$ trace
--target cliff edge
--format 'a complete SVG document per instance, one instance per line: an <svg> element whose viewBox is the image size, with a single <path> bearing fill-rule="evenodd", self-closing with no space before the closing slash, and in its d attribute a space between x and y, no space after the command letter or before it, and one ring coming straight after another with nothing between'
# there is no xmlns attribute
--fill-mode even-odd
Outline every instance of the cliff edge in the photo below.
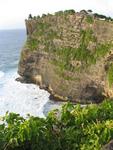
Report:
<svg viewBox="0 0 113 150"><path fill-rule="evenodd" d="M29 18L26 22L27 36L27 40L25 45L22 51L18 69L18 72L26 81L38 84L42 88L48 90L54 98L65 101L69 100L74 102L87 103L97 103L101 101L106 98L113 98L113 21L108 18L100 18L93 14L85 11L77 12L73 10L63 11L58 12L53 15L50 14L39 17Z"/></svg>

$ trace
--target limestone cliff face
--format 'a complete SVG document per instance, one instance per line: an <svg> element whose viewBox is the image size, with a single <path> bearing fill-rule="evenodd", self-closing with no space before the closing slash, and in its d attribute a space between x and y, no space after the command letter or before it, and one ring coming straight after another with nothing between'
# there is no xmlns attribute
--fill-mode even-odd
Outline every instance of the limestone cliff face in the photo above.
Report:
<svg viewBox="0 0 113 150"><path fill-rule="evenodd" d="M86 14L82 12L78 13L70 12L59 12L54 15L49 15L38 18L26 20L26 25L28 37L25 45L22 51L19 66L18 73L26 80L38 84L42 88L46 89L56 98L63 100L68 100L83 103L98 102L102 100L106 97L113 98L113 85L112 87L113 79L113 26L113 22L109 20L105 20L97 18L90 14Z"/></svg>

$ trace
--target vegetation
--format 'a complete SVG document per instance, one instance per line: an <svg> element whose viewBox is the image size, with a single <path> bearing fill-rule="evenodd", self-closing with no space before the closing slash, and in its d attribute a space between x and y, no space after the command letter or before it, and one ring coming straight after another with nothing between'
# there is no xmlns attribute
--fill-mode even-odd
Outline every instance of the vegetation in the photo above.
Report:
<svg viewBox="0 0 113 150"><path fill-rule="evenodd" d="M59 12L55 12L55 15L59 16L63 15L63 11L57 11Z"/></svg>
<svg viewBox="0 0 113 150"><path fill-rule="evenodd" d="M39 15L35 18L40 19L40 16Z"/></svg>
<svg viewBox="0 0 113 150"><path fill-rule="evenodd" d="M113 45L109 42L110 43L105 43L103 44L97 43L97 40L95 36L94 35L93 31L90 29L86 29L88 30L81 30L80 37L80 44L78 48L74 48L70 47L58 49L56 51L52 51L54 52L56 56L59 56L59 58L58 60L54 60L54 64L60 67L61 70L61 74L64 70L68 70L75 71L80 69L80 65L75 67L73 65L72 67L71 60L77 61L76 60L81 62L82 69L83 67L87 67L91 65L96 63L96 60L105 56L110 50L112 46ZM90 42L95 43L96 46L95 46L94 50L90 50L88 47ZM77 68L78 66L79 68Z"/></svg>
<svg viewBox="0 0 113 150"><path fill-rule="evenodd" d="M42 14L42 16L43 18L47 16L46 14Z"/></svg>
<svg viewBox="0 0 113 150"><path fill-rule="evenodd" d="M83 65L90 66L88 65L95 64L97 59L104 57L110 50L112 46L112 44L110 43L98 44L100 43L96 44L96 46L93 52L88 49L88 46L89 42L94 42L95 44L96 40L96 38L97 37L93 36L93 32L90 30L86 30L88 31L82 31L83 33L82 32L82 37L80 47L76 50L75 57L76 59L81 61Z"/></svg>
<svg viewBox="0 0 113 150"><path fill-rule="evenodd" d="M94 12L90 9L86 11L89 13L91 13Z"/></svg>
<svg viewBox="0 0 113 150"><path fill-rule="evenodd" d="M95 64L97 59L101 57L104 57L106 54L110 49L112 45L113 44L108 43L104 43L104 44L97 43L97 40L92 29L81 30L80 33L80 44L78 48L66 47L56 48L53 42L54 37L59 39L57 31L53 30L52 26L51 24L47 22L39 21L37 25L36 29L32 36L27 40L27 45L31 51L38 49L38 45L44 45L44 50L48 52L52 52L58 59L54 60L53 61L54 64L60 67L60 74L62 74L64 70L66 70L75 71L80 69L80 66L76 66L76 67L71 64L71 61L76 61L76 60L81 62L81 66L84 67L90 66L91 64ZM87 16L87 22L92 23L93 23L93 17L91 16ZM89 50L92 48L88 48L90 43L94 43L95 45L95 46L94 50ZM73 10L69 10L68 13L75 13ZM38 39L32 37L40 37L39 39L37 38ZM67 11L64 12L67 13ZM63 13L61 12L60 12L58 13Z"/></svg>
<svg viewBox="0 0 113 150"><path fill-rule="evenodd" d="M81 30L81 40L79 48L77 49L76 50L74 57L75 58L80 61L81 61L83 65L89 65L95 63L96 59L95 61L94 54L92 54L90 50L88 48L89 42L96 42L96 39L94 35L93 36L93 31L90 29L87 30Z"/></svg>
<svg viewBox="0 0 113 150"><path fill-rule="evenodd" d="M110 43L99 44L97 45L95 53L95 58L104 57L110 50L113 45L113 44L109 42Z"/></svg>
<svg viewBox="0 0 113 150"><path fill-rule="evenodd" d="M66 10L65 9L64 14L75 14L75 10L71 9L70 10Z"/></svg>
<svg viewBox="0 0 113 150"><path fill-rule="evenodd" d="M95 13L93 14L94 16L95 17L107 20L108 22L109 20L113 21L113 18L109 17L106 16L101 14Z"/></svg>
<svg viewBox="0 0 113 150"><path fill-rule="evenodd" d="M37 36L37 37L42 37L43 38L43 37L46 38L48 36L48 38L49 38L48 34L52 34L51 32L52 32L52 30L51 31L49 31L51 24L47 23L47 22L45 22L43 23L43 22L38 22L37 26L36 26L36 31L33 34L34 37ZM49 33L50 32L50 33Z"/></svg>
<svg viewBox="0 0 113 150"><path fill-rule="evenodd" d="M75 14L75 10L71 9L69 10L61 11L55 12L55 15L61 16L62 15Z"/></svg>
<svg viewBox="0 0 113 150"><path fill-rule="evenodd" d="M57 19L52 18L52 21L54 22L48 22L48 19L43 20L43 17L47 17L49 15L42 15L42 16L38 21L35 32L34 32L30 38L30 40L28 37L27 46L28 46L30 50L34 50L38 49L38 45L43 45L43 50L49 53L49 52L56 56L57 59L55 60L54 58L53 63L56 65L60 68L60 74L62 74L64 70L74 71L79 70L80 70L80 66L83 70L83 67L87 67L93 64L95 64L97 59L105 56L107 52L111 49L112 45L109 41L109 43L99 43L98 44L97 39L92 29L91 28L83 30L80 31L80 36L79 45L77 48L69 47L71 46L64 47L66 46L62 46L59 48L56 43L55 45L55 39L57 42L57 39L62 41L62 35L63 29L61 28L60 27L58 32L57 29L57 28L53 28L53 23L55 24L56 20ZM73 14L76 12L73 10L67 10L65 11L60 11L55 13L55 15L61 16L63 15L67 16L67 14ZM86 17L86 21L91 24L94 22L93 16L89 15L88 13L92 13L92 11L88 9L87 13ZM81 65L75 66L71 63L73 61L79 61ZM66 21L65 19L64 23L65 25L65 21ZM90 45L94 45L94 47L92 46ZM98 16L97 14L94 15ZM69 32L73 32L73 29L72 31ZM67 39L69 38L67 37L66 37ZM84 11L86 10L81 10Z"/></svg>
<svg viewBox="0 0 113 150"><path fill-rule="evenodd" d="M30 38L27 40L27 45L25 46L28 46L31 51L32 51L37 49L38 41L36 39Z"/></svg>
<svg viewBox="0 0 113 150"><path fill-rule="evenodd" d="M29 116L25 119L17 114L13 113L6 113L5 117L1 118L0 131L0 150L87 150L99 150L107 143L112 139L113 139L113 101L109 101L107 100L102 103L103 104L95 105L96 104L91 104L85 107L80 107L82 106L78 105L75 106L69 103L65 104L62 108L60 112L57 110L55 110L49 113L46 119L37 117Z"/></svg>
<svg viewBox="0 0 113 150"><path fill-rule="evenodd" d="M80 13L88 14L88 12L87 11L83 9L83 10L80 11Z"/></svg>
<svg viewBox="0 0 113 150"><path fill-rule="evenodd" d="M73 9L69 9L71 10L59 11L55 12L55 16L56 14L58 16L72 14L70 15L75 14L75 10ZM36 16L38 17L34 16L32 18L32 14L29 14L28 19L37 19L41 18L40 16ZM51 16L53 14L48 14L50 13L46 14L42 14L42 19L43 18L47 16Z"/></svg>
<svg viewBox="0 0 113 150"><path fill-rule="evenodd" d="M81 10L80 13L83 12L88 15L88 19L86 20L90 21L93 19L87 14L93 14L91 15L97 18L104 19L108 21L113 21L113 18L109 17L106 16L101 14L95 13L93 13L93 11L89 9L90 10ZM55 12L55 15L58 16L67 15L71 14L71 15L75 14L75 10L73 9L69 9L71 10L59 11ZM41 18L39 15L38 17L34 16L32 18L32 14L29 14L28 19L35 19L39 20L37 19ZM42 19L43 18L47 16L51 16L53 14L48 14L50 13L46 14L42 14Z"/></svg>
<svg viewBox="0 0 113 150"><path fill-rule="evenodd" d="M86 19L87 22L91 24L94 22L93 17L88 15Z"/></svg>
<svg viewBox="0 0 113 150"><path fill-rule="evenodd" d="M32 19L33 18L31 14L30 13L28 19Z"/></svg>
<svg viewBox="0 0 113 150"><path fill-rule="evenodd" d="M110 88L113 84L113 64L111 64L108 69L107 73L109 84Z"/></svg>

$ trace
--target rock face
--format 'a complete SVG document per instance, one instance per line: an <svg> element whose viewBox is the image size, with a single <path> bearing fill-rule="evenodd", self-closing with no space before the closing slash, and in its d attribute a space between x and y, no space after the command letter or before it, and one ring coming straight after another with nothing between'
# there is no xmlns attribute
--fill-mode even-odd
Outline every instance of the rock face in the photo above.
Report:
<svg viewBox="0 0 113 150"><path fill-rule="evenodd" d="M113 140L112 140L101 149L103 150L113 150Z"/></svg>
<svg viewBox="0 0 113 150"><path fill-rule="evenodd" d="M101 101L105 98L113 98L113 85L112 87L113 79L113 22L109 20L102 20L93 16L95 15L86 14L81 11L76 13L72 11L66 11L64 12L58 12L54 15L44 15L40 18L37 18L26 20L27 36L27 40L25 45L22 51L18 69L19 74L23 77L26 81L31 82L38 84L42 88L46 89L57 99L64 100L64 101L68 100L76 102L85 103L96 103Z"/></svg>

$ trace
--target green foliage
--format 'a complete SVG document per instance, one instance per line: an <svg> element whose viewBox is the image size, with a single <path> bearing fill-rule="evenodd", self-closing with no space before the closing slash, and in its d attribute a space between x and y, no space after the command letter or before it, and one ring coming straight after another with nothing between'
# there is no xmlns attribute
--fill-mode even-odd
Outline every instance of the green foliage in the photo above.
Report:
<svg viewBox="0 0 113 150"><path fill-rule="evenodd" d="M109 52L111 48L113 45L110 43L106 43L102 44L98 44L95 51L95 56L96 58L103 57L105 56L107 52Z"/></svg>
<svg viewBox="0 0 113 150"><path fill-rule="evenodd" d="M27 41L27 45L30 51L31 50L32 51L38 49L38 45L41 44L42 46L42 44L47 46L48 41L52 39L56 36L57 36L57 33L48 27L50 27L50 24L45 22L39 22L37 25L36 29L34 33L32 33L32 36L28 37ZM39 39L36 37L41 37Z"/></svg>
<svg viewBox="0 0 113 150"><path fill-rule="evenodd" d="M33 18L31 13L30 15L29 13L28 19L32 19Z"/></svg>
<svg viewBox="0 0 113 150"><path fill-rule="evenodd" d="M46 17L47 15L46 14L42 14L42 18Z"/></svg>
<svg viewBox="0 0 113 150"><path fill-rule="evenodd" d="M81 13L88 14L87 10L84 10L84 9L79 12Z"/></svg>
<svg viewBox="0 0 113 150"><path fill-rule="evenodd" d="M66 10L65 9L64 14L75 14L75 10L71 9L70 10Z"/></svg>
<svg viewBox="0 0 113 150"><path fill-rule="evenodd" d="M59 31L56 30L56 28L53 28L53 24L51 23L58 21L54 18L48 18L47 20L42 17L38 20L36 27L35 32L33 32L31 37L29 38L28 36L27 45L30 50L37 50L41 47L43 50L56 56L57 59L52 62L60 68L60 74L64 74L63 73L64 70L75 71L85 68L91 65L96 63L97 59L98 59L105 56L110 49L111 49L112 45L111 43L98 43L98 41L91 27L89 29L83 30L81 28L80 35L79 44L77 48L69 47L65 47L65 45L60 47L59 49L57 44L56 44L54 39L60 39L62 42L62 29L59 28ZM68 18L67 15L68 14L73 14L76 12L73 10L68 10L64 11L60 11L54 14L59 15L63 15L63 18ZM88 15L86 17L86 21L91 24L94 21L92 16ZM79 63L81 64L77 66L72 63L77 61L81 62ZM66 77L68 81L71 78L67 77ZM48 22L48 20L53 20L53 22L52 21ZM88 11L91 12L91 10Z"/></svg>
<svg viewBox="0 0 113 150"><path fill-rule="evenodd" d="M45 22L46 23L42 22L40 22L37 24L36 31L38 32L35 33L37 37L38 36L44 36L44 34L46 31L50 26L50 24Z"/></svg>
<svg viewBox="0 0 113 150"><path fill-rule="evenodd" d="M36 50L38 43L36 39L30 38L27 40L27 45L31 51Z"/></svg>
<svg viewBox="0 0 113 150"><path fill-rule="evenodd" d="M86 11L89 13L91 13L94 12L90 9Z"/></svg>
<svg viewBox="0 0 113 150"><path fill-rule="evenodd" d="M81 30L81 40L79 48L77 49L76 50L74 57L75 58L80 61L83 63L81 64L89 65L95 63L96 61L94 57L94 53L93 56L91 52L88 48L88 45L90 41L93 42L95 41L95 37L93 35L93 31L89 29L87 30Z"/></svg>
<svg viewBox="0 0 113 150"><path fill-rule="evenodd" d="M82 108L79 104L75 106L70 103L64 104L60 112L58 111L60 110L55 110L49 113L46 119L41 118L37 117L29 116L25 119L19 115L14 113L6 113L6 114L2 119L2 121L0 125L0 150L46 150L65 150L63 149L70 150L99 150L107 143L112 139L113 139L113 101L109 101L107 100L100 104L101 105L91 104L87 106L83 107Z"/></svg>
<svg viewBox="0 0 113 150"><path fill-rule="evenodd" d="M113 64L111 64L108 69L107 74L108 79L110 88L113 84Z"/></svg>
<svg viewBox="0 0 113 150"><path fill-rule="evenodd" d="M35 20L38 18L35 16L32 18Z"/></svg>
<svg viewBox="0 0 113 150"><path fill-rule="evenodd" d="M69 10L61 11L55 12L55 15L59 16L64 15L73 14L71 15L75 14L75 10L71 9Z"/></svg>
<svg viewBox="0 0 113 150"><path fill-rule="evenodd" d="M57 11L59 12L55 12L55 15L59 16L63 15L63 11Z"/></svg>
<svg viewBox="0 0 113 150"><path fill-rule="evenodd" d="M67 47L65 48L58 49L52 52L55 53L56 57L58 56L59 59L53 61L54 64L60 67L60 74L62 74L64 70L69 70L74 71L79 70L80 68L80 66L76 66L76 70L75 69L71 64L71 60L77 60L81 62L81 66L83 67L87 67L91 65L96 63L96 60L100 58L105 56L110 50L112 46L113 45L109 42L110 43L105 43L103 44L97 43L97 40L95 36L94 35L93 31L90 29L86 29L88 30L81 30L80 35L80 44L78 48ZM89 43L95 43L96 46L95 46L94 50L88 49Z"/></svg>
<svg viewBox="0 0 113 150"><path fill-rule="evenodd" d="M40 19L40 16L39 15L35 18Z"/></svg>
<svg viewBox="0 0 113 150"><path fill-rule="evenodd" d="M104 19L108 21L110 20L113 21L113 18L109 17L106 16L101 14L95 13L94 12L94 16L98 18Z"/></svg>
<svg viewBox="0 0 113 150"><path fill-rule="evenodd" d="M86 14L92 14L94 17L107 20L108 21L113 21L113 18L109 17L106 16L101 14L95 13L92 12L94 11L90 10L85 11L87 10L81 10L80 13L84 12ZM75 10L73 9L69 9L71 10L59 11L55 12L55 15L58 16L68 15L71 14L71 15L75 14ZM46 16L50 16L53 14L48 14L50 13L46 14L42 14L42 17L38 16L37 17L35 16L31 16L33 15L29 14L28 19L36 19L34 20L41 18L39 19L46 17ZM88 23L93 23L93 18L92 17L88 15L87 20Z"/></svg>
<svg viewBox="0 0 113 150"><path fill-rule="evenodd" d="M86 19L87 22L91 24L94 22L93 17L88 15Z"/></svg>

